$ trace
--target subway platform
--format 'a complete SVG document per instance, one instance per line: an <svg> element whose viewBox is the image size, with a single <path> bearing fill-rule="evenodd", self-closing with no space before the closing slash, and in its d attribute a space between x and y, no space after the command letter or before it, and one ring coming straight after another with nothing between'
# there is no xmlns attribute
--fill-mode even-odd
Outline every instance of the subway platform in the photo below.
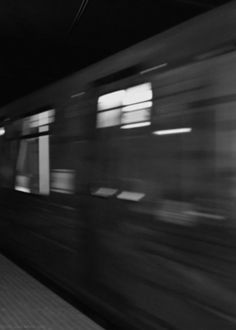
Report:
<svg viewBox="0 0 236 330"><path fill-rule="evenodd" d="M32 330L102 330L103 328L98 325L87 317L82 313L27 273L4 256L0 254L0 330L21 330L25 329Z"/></svg>

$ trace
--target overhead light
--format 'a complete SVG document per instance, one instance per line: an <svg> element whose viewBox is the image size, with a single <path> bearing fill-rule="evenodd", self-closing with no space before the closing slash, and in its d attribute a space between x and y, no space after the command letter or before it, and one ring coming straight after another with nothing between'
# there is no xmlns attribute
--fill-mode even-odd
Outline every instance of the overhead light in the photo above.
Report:
<svg viewBox="0 0 236 330"><path fill-rule="evenodd" d="M192 130L192 128L176 128L176 129L160 130L153 132L154 135L164 135L177 134L190 133Z"/></svg>
<svg viewBox="0 0 236 330"><path fill-rule="evenodd" d="M143 122L130 124L121 126L121 129L127 129L136 128L143 127L151 125L151 122L147 121L149 122Z"/></svg>
<svg viewBox="0 0 236 330"><path fill-rule="evenodd" d="M0 136L3 136L5 133L5 128L4 127L0 127Z"/></svg>

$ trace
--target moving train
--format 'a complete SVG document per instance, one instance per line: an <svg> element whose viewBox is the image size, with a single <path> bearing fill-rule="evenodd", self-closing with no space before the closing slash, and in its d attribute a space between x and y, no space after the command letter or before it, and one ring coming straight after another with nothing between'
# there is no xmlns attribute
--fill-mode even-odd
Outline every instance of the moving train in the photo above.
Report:
<svg viewBox="0 0 236 330"><path fill-rule="evenodd" d="M18 258L51 281L107 318L128 328L147 330L170 329L193 330L206 329L223 330L236 329L236 118L236 0L129 48L58 82L0 108L0 208L1 212L0 231L0 249Z"/></svg>

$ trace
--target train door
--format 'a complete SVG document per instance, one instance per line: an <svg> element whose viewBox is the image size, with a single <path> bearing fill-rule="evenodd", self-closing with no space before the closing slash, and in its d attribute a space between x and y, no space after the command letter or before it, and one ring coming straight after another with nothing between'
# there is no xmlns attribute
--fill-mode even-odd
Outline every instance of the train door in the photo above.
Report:
<svg viewBox="0 0 236 330"><path fill-rule="evenodd" d="M98 245L98 259L97 285L102 295L107 295L106 299L114 304L126 314L128 301L126 292L131 279L128 275L129 262L133 252L132 243L132 238L128 229L129 225L132 221L132 213L130 206L142 200L145 196L144 188L145 183L140 176L139 170L142 160L137 156L143 140L150 130L151 122L151 110L153 102L153 96L151 83L136 76L98 88L97 101L96 128L93 172L91 183L92 210Z"/></svg>

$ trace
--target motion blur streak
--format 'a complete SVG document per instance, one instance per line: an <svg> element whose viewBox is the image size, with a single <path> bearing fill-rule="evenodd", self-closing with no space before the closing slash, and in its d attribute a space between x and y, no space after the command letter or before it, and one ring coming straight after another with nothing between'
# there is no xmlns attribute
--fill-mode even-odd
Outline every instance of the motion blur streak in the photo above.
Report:
<svg viewBox="0 0 236 330"><path fill-rule="evenodd" d="M142 122L138 123L130 124L122 126L121 125L121 129L127 129L136 128L143 127L151 125L151 122Z"/></svg>
<svg viewBox="0 0 236 330"><path fill-rule="evenodd" d="M5 133L0 139L0 247L20 258L91 308L100 312L101 316L120 324L122 329L155 330L236 330L236 52L234 48L236 37L236 0L228 5L193 20L133 47L57 83L0 109L0 127L4 127ZM156 68L141 76L140 70L151 67ZM86 91L78 97L71 97L77 91ZM169 64L158 68L164 61ZM56 109L49 112L44 109Z"/></svg>
<svg viewBox="0 0 236 330"><path fill-rule="evenodd" d="M175 134L190 133L192 130L192 128L176 128L178 129L174 129L162 130L153 132L153 134L158 135L166 135Z"/></svg>

